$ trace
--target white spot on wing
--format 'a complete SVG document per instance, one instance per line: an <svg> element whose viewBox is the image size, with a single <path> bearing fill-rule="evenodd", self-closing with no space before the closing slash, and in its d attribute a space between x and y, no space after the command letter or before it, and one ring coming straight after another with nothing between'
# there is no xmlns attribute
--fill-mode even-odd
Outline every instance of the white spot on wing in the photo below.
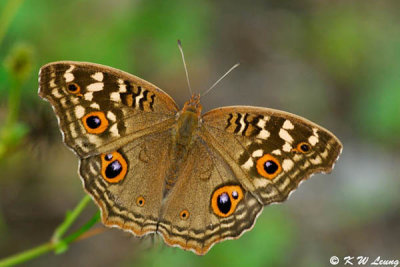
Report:
<svg viewBox="0 0 400 267"><path fill-rule="evenodd" d="M107 118L112 121L116 121L116 117L114 113L110 111L108 111L107 114Z"/></svg>
<svg viewBox="0 0 400 267"><path fill-rule="evenodd" d="M284 161L283 159L282 166L283 170L287 172L287 171L291 170L294 165L293 161L289 159L285 159Z"/></svg>
<svg viewBox="0 0 400 267"><path fill-rule="evenodd" d="M99 83L93 83L87 86L87 90L89 91L96 92L94 91L99 91L103 90L103 88L104 84L101 82L97 82Z"/></svg>
<svg viewBox="0 0 400 267"><path fill-rule="evenodd" d="M246 124L244 120L244 116L241 116L241 118L239 122L241 127L238 133L241 133L244 129Z"/></svg>
<svg viewBox="0 0 400 267"><path fill-rule="evenodd" d="M58 86L55 84L55 79L51 79L49 83L50 88L53 88Z"/></svg>
<svg viewBox="0 0 400 267"><path fill-rule="evenodd" d="M279 132L279 136L284 140L289 143L292 143L293 142L293 138L291 136L285 129L281 128Z"/></svg>
<svg viewBox="0 0 400 267"><path fill-rule="evenodd" d="M263 178L256 178L255 180L254 178L254 183L255 187L259 188L262 187L266 187L269 183L269 181L267 179Z"/></svg>
<svg viewBox="0 0 400 267"><path fill-rule="evenodd" d="M70 66L69 70L68 68L66 72L72 72L74 70L75 66L74 65L70 65Z"/></svg>
<svg viewBox="0 0 400 267"><path fill-rule="evenodd" d="M125 93L127 91L126 86L125 84L119 84L119 92L121 93Z"/></svg>
<svg viewBox="0 0 400 267"><path fill-rule="evenodd" d="M325 159L326 159L328 155L328 151L329 153L328 149L325 149L323 153L319 154Z"/></svg>
<svg viewBox="0 0 400 267"><path fill-rule="evenodd" d="M269 131L268 131L264 129L263 128L257 136L257 138L264 139L264 140L268 138L270 135Z"/></svg>
<svg viewBox="0 0 400 267"><path fill-rule="evenodd" d="M274 149L271 153L275 155L281 155L281 150L277 149L275 151Z"/></svg>
<svg viewBox="0 0 400 267"><path fill-rule="evenodd" d="M289 143L285 143L282 148L283 151L287 152L291 152L292 148L292 147Z"/></svg>
<svg viewBox="0 0 400 267"><path fill-rule="evenodd" d="M99 81L99 82L103 81L103 73L101 72L97 72L94 74L90 76L95 80Z"/></svg>
<svg viewBox="0 0 400 267"><path fill-rule="evenodd" d="M318 137L317 137L313 135L311 136L310 136L308 140L311 145L314 146L318 141L319 140Z"/></svg>
<svg viewBox="0 0 400 267"><path fill-rule="evenodd" d="M74 80L74 75L71 73L65 73L64 76L66 82L70 82Z"/></svg>
<svg viewBox="0 0 400 267"><path fill-rule="evenodd" d="M71 65L69 69L65 72L64 77L66 82L70 82L74 80L74 75L71 73L75 67L76 66Z"/></svg>
<svg viewBox="0 0 400 267"><path fill-rule="evenodd" d="M300 169L304 169L303 170L307 168L311 165L309 161L306 161L303 166L299 166L302 168Z"/></svg>
<svg viewBox="0 0 400 267"><path fill-rule="evenodd" d="M294 125L288 120L285 120L284 125L283 123L283 128L287 130L289 130L294 129Z"/></svg>
<svg viewBox="0 0 400 267"><path fill-rule="evenodd" d="M303 157L303 155L301 154L295 154L293 157L294 161L296 161L296 162L302 159Z"/></svg>
<svg viewBox="0 0 400 267"><path fill-rule="evenodd" d="M120 102L121 98L120 100L120 94L117 92L113 92L110 94L110 98L112 101L119 102Z"/></svg>
<svg viewBox="0 0 400 267"><path fill-rule="evenodd" d="M321 157L319 156L318 155L315 159L311 158L309 160L312 164L317 165L321 163L322 163Z"/></svg>
<svg viewBox="0 0 400 267"><path fill-rule="evenodd" d="M120 136L118 130L116 122L115 124L114 124L110 127L110 131L112 136L118 137Z"/></svg>
<svg viewBox="0 0 400 267"><path fill-rule="evenodd" d="M52 90L52 95L57 98L61 98L62 97L62 93L61 95L58 88L56 88Z"/></svg>
<svg viewBox="0 0 400 267"><path fill-rule="evenodd" d="M260 157L264 154L262 149L257 149L259 150L254 151L252 154L253 157Z"/></svg>
<svg viewBox="0 0 400 267"><path fill-rule="evenodd" d="M92 101L93 97L93 92L87 92L89 93L85 93L84 96L85 100L90 101Z"/></svg>
<svg viewBox="0 0 400 267"><path fill-rule="evenodd" d="M244 168L248 170L254 165L254 163L252 159L253 158L249 158L242 166Z"/></svg>
<svg viewBox="0 0 400 267"><path fill-rule="evenodd" d="M76 106L74 110L75 112L75 116L79 119L80 119L84 116L85 112L85 108L84 108L81 106Z"/></svg>
<svg viewBox="0 0 400 267"><path fill-rule="evenodd" d="M93 103L89 106L95 109L100 109L100 108L99 104L95 103Z"/></svg>
<svg viewBox="0 0 400 267"><path fill-rule="evenodd" d="M143 94L144 90L142 90L139 96L135 98L135 106L138 107L139 105L140 98L141 100L143 98Z"/></svg>
<svg viewBox="0 0 400 267"><path fill-rule="evenodd" d="M257 126L263 129L264 129L264 128L266 124L266 120L267 122L268 117L264 117L264 118L259 120L257 124Z"/></svg>

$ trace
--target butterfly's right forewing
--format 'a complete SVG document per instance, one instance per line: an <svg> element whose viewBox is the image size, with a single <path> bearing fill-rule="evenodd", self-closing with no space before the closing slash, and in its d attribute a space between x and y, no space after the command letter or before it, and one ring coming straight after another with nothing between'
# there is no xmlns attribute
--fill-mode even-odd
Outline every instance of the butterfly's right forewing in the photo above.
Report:
<svg viewBox="0 0 400 267"><path fill-rule="evenodd" d="M259 200L264 205L274 202L280 202L286 199L291 191L296 189L300 182L306 179L316 172L330 172L341 152L342 146L338 138L327 130L301 117L282 111L264 108L240 106L219 108L208 112L203 115L204 128L203 135L209 145L220 153L226 162L230 164L238 179L246 189L251 191Z"/></svg>

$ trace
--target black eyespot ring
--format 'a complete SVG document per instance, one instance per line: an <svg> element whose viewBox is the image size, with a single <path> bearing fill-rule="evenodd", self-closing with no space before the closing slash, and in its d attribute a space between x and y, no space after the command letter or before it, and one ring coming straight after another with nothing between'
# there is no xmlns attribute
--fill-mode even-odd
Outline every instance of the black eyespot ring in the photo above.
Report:
<svg viewBox="0 0 400 267"><path fill-rule="evenodd" d="M189 212L185 209L186 210L182 210L180 213L180 218L183 220L187 220L189 217Z"/></svg>
<svg viewBox="0 0 400 267"><path fill-rule="evenodd" d="M68 91L74 94L76 94L80 93L80 86L78 84L74 83L71 83L67 84L67 87Z"/></svg>
<svg viewBox="0 0 400 267"><path fill-rule="evenodd" d="M101 176L109 183L118 183L124 179L128 171L128 165L126 160L122 154L116 151L105 154L101 154L100 156L101 160Z"/></svg>
<svg viewBox="0 0 400 267"><path fill-rule="evenodd" d="M145 199L141 196L139 196L136 201L137 206L142 207L143 207L145 203Z"/></svg>
<svg viewBox="0 0 400 267"><path fill-rule="evenodd" d="M281 164L280 163L278 159L270 154L266 154L257 160L257 162L256 166L258 174L268 179L272 179L276 177L282 170Z"/></svg>
<svg viewBox="0 0 400 267"><path fill-rule="evenodd" d="M243 191L239 185L226 185L219 188L212 194L211 201L211 207L214 213L215 214L220 217L228 217L234 213L239 202L240 202L244 195Z"/></svg>
<svg viewBox="0 0 400 267"><path fill-rule="evenodd" d="M297 150L302 153L308 153L311 149L311 145L309 143L305 142L302 142L297 145Z"/></svg>
<svg viewBox="0 0 400 267"><path fill-rule="evenodd" d="M91 134L101 134L108 128L109 122L104 113L105 112L99 111L94 111L85 115L82 119L83 124L86 131Z"/></svg>

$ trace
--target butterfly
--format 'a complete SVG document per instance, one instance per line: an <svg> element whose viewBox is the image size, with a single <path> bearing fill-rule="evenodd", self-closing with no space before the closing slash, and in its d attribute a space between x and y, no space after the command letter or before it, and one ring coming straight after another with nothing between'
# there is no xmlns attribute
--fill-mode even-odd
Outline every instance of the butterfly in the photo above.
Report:
<svg viewBox="0 0 400 267"><path fill-rule="evenodd" d="M245 106L233 106L217 108L203 114L199 95L194 93L181 110L169 95L154 85L140 78L113 68L91 63L63 61L46 64L39 71L39 95L50 103L55 111L65 144L74 151L80 160L79 172L84 188L101 210L103 225L120 228L140 237L153 232L160 234L168 245L177 246L203 256L216 243L226 239L238 238L242 233L252 228L263 207L271 203L284 201L292 191L298 187L299 183L315 173L331 171L342 149L340 141L329 131L301 117L282 111L259 107Z"/></svg>

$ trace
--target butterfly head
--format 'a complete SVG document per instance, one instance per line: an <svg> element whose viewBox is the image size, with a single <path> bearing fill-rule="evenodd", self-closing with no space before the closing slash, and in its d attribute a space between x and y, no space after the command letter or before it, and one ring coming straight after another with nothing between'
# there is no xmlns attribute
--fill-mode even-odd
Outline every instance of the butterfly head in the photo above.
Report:
<svg viewBox="0 0 400 267"><path fill-rule="evenodd" d="M198 117L200 117L202 109L202 105L200 103L200 95L198 94L193 94L190 100L185 103L183 108L182 111L183 113L187 112L191 112L195 113Z"/></svg>

